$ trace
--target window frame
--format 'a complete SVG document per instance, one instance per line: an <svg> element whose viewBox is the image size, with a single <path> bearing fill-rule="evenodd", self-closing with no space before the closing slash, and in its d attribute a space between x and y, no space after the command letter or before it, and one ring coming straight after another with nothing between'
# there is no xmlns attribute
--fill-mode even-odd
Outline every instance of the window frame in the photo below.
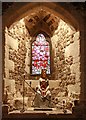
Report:
<svg viewBox="0 0 86 120"><path fill-rule="evenodd" d="M50 48L50 74L46 74L49 75L51 75L51 70L52 72L51 67L51 62L52 64L51 59L51 51L52 47L51 43L51 39L49 35L43 31L40 31L38 32L32 36L31 45L31 55L30 64L31 62L30 67L30 75L33 76L40 76L40 74L32 74L32 44L35 40L36 42L36 38L39 34L43 34L45 36L46 40L49 44Z"/></svg>

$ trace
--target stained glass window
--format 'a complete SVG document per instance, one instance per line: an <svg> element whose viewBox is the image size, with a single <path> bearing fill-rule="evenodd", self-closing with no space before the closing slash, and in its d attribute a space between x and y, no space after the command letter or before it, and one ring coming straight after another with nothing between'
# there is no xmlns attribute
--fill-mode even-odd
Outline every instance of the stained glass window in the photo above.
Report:
<svg viewBox="0 0 86 120"><path fill-rule="evenodd" d="M46 69L48 75L49 73L50 75L50 46L49 42L48 42L43 34L38 34L35 41L32 43L32 72L33 76L35 74L41 74L41 70L44 69Z"/></svg>

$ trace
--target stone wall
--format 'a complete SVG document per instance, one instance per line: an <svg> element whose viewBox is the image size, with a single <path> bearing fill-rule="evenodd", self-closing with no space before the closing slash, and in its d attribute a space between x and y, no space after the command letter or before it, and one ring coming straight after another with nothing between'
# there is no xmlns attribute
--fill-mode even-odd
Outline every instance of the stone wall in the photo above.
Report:
<svg viewBox="0 0 86 120"><path fill-rule="evenodd" d="M80 44L79 31L75 31L75 30L71 28L72 27L66 24L66 23L61 20L60 21L58 28L55 32L52 38L51 37L52 47L52 53L54 62L52 66L53 70L52 69L53 74L53 78L56 80L57 80L61 81L59 82L59 86L55 88L53 88L54 93L53 93L56 98L63 99L70 99L70 101L73 101L75 99L79 99L80 91ZM53 98L54 100L54 97ZM67 98L64 98L65 97Z"/></svg>
<svg viewBox="0 0 86 120"><path fill-rule="evenodd" d="M55 104L58 105L57 103L63 104L62 103L63 99L67 101L67 102L72 101L73 103L74 99L79 99L80 89L80 46L79 31L74 30L73 28L61 20L60 21L58 27L51 39L52 46L51 55L52 64L51 67L52 71L49 83L50 84L50 88L52 95L52 101L55 101L56 103ZM21 97L22 95L23 94L22 81L24 79L26 79L28 83L31 81L32 81L32 87L35 87L37 84L38 83L34 80L30 80L33 79L37 79L37 77L30 76L31 50L31 37L28 32L25 26L24 21L23 19L14 24L8 29L9 28L6 28L5 33L5 56L4 61L5 65L4 70L4 78L5 88L9 87L10 90L7 91L17 95L18 92L22 93L21 94L21 96L18 97ZM30 101L33 101L34 95L33 91L29 88L27 84L25 84L25 96L30 98L29 99L29 107L31 107L32 102ZM12 89L12 85L16 86ZM58 97L58 101L58 102L57 102L56 101Z"/></svg>
<svg viewBox="0 0 86 120"><path fill-rule="evenodd" d="M26 62L27 50L28 52L27 48L27 44L26 44L30 38L29 37L24 24L23 20L19 21L15 26L14 24L11 28L7 29L6 28L5 39L5 70L6 68L5 73L5 78L13 79L17 80L22 79L22 78L25 74L25 78L28 79L27 77L28 75L28 63ZM7 69L8 73L6 71Z"/></svg>

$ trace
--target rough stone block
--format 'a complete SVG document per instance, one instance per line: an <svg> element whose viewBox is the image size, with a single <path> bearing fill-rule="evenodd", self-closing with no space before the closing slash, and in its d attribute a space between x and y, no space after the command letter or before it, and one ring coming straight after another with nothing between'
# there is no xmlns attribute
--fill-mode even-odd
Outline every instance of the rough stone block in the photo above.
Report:
<svg viewBox="0 0 86 120"><path fill-rule="evenodd" d="M12 36L6 35L6 44L12 48L12 49L17 50L18 48L18 40L11 37Z"/></svg>
<svg viewBox="0 0 86 120"><path fill-rule="evenodd" d="M5 78L9 78L9 70L6 66L5 69Z"/></svg>
<svg viewBox="0 0 86 120"><path fill-rule="evenodd" d="M10 70L14 71L14 62L11 60L6 60L5 63L6 68L8 68Z"/></svg>

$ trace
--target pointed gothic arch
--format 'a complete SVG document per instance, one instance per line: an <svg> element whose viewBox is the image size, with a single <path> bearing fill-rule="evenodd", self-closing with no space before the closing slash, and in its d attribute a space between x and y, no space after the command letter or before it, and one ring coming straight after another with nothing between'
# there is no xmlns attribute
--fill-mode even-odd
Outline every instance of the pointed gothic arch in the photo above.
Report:
<svg viewBox="0 0 86 120"><path fill-rule="evenodd" d="M53 5L53 3L50 3L53 8L52 9L61 15L60 17L62 18L70 24L71 24L71 26L75 27L75 28L80 30L81 31L81 38L80 36L81 42L81 64L82 64L81 68L81 72L83 72L84 70L84 73L81 74L84 76L81 76L81 79L85 79L86 76L85 76L84 65L85 61L84 59L85 51L83 49L84 38L82 36L84 36L83 29L84 28L82 24L84 21L80 18L79 14L76 14L76 9L74 15L72 10L70 14L66 9L65 9L61 7L60 5L56 5L56 4ZM40 5L41 7L41 3L34 3L34 5L31 5L32 3L27 5L24 3L25 6L22 5L24 4L21 4L17 6L15 5L13 8L13 12L12 10L11 12L9 8L8 13L5 14L3 18L3 24L4 22L3 26L3 30L4 30L4 26L9 26L16 21L20 19L24 16L25 16L25 14L28 8L30 9L30 7L38 6ZM82 92L84 88L84 92L85 92L84 82L86 81L82 80L81 81L83 86L81 86L82 90L81 90ZM81 94L82 98L81 99L83 100L85 96L84 93L80 92L82 93ZM12 15L15 10L17 11L18 9L18 14L16 14L16 11L14 15ZM47 8L49 7L50 9L49 5L45 5L47 3L44 3L44 7L45 6L47 6ZM60 8L59 11L56 9ZM9 10L10 12L10 13L8 16ZM65 15L62 15L63 12ZM54 9L54 5L55 5L55 7ZM17 7L20 6L20 8ZM7 17L8 19L8 20L6 19ZM75 14L75 18L74 16ZM65 10L65 13L64 11ZM71 18L73 19L70 19Z"/></svg>

